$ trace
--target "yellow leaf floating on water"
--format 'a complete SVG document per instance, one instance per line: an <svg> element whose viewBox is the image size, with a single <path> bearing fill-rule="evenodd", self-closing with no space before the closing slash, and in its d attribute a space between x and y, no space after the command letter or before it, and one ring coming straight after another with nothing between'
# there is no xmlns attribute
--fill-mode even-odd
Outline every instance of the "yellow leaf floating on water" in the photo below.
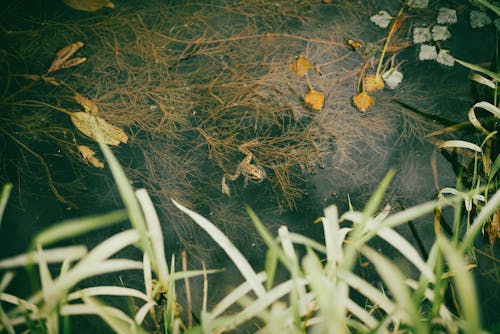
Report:
<svg viewBox="0 0 500 334"><path fill-rule="evenodd" d="M106 7L110 8L114 8L114 4L112 2L105 0L64 0L64 3L68 6L72 8L77 10L90 12L94 12L102 8Z"/></svg>
<svg viewBox="0 0 500 334"><path fill-rule="evenodd" d="M374 103L374 99L364 91L353 97L353 101L355 105L359 111L364 112Z"/></svg>
<svg viewBox="0 0 500 334"><path fill-rule="evenodd" d="M98 168L102 168L104 167L104 163L100 161L95 157L95 153L92 149L87 146L83 145L79 145L77 146L78 150L84 159L94 166Z"/></svg>
<svg viewBox="0 0 500 334"><path fill-rule="evenodd" d="M325 98L323 94L312 89L311 88L309 92L308 93L304 98L305 102L309 104L312 108L316 110L320 110L324 104L324 100Z"/></svg>
<svg viewBox="0 0 500 334"><path fill-rule="evenodd" d="M364 81L364 89L366 92L370 92L380 90L384 88L384 84L383 79L380 75L377 76L373 74L369 74L365 76Z"/></svg>
<svg viewBox="0 0 500 334"><path fill-rule="evenodd" d="M86 112L73 112L70 116L73 123L78 129L80 132L94 140L96 139L93 129L94 127L98 127L102 133L104 139L104 143L108 145L117 146L122 142L127 144L128 137L123 130L109 123L103 119L90 114Z"/></svg>
<svg viewBox="0 0 500 334"><path fill-rule="evenodd" d="M77 58L69 60L68 59L85 44L83 42L77 41L59 50L56 54L55 58L51 64L46 74L57 71L64 66L64 68L75 66L85 61L87 58Z"/></svg>
<svg viewBox="0 0 500 334"><path fill-rule="evenodd" d="M81 95L76 92L74 92L74 97L75 101L81 105L84 109L87 112L95 115L98 111L98 108L96 104L90 100Z"/></svg>
<svg viewBox="0 0 500 334"><path fill-rule="evenodd" d="M308 70L313 68L308 61L304 56L299 56L301 57L296 58L294 62L290 65L290 70L295 73L300 77L306 75Z"/></svg>

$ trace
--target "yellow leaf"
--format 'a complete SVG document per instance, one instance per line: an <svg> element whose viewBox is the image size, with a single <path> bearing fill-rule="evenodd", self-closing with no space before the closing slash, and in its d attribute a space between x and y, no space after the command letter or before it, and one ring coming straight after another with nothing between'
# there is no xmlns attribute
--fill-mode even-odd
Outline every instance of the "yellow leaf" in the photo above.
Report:
<svg viewBox="0 0 500 334"><path fill-rule="evenodd" d="M96 104L90 100L81 95L76 92L74 92L74 97L75 101L81 105L84 109L87 112L95 115L98 112L98 108Z"/></svg>
<svg viewBox="0 0 500 334"><path fill-rule="evenodd" d="M370 96L364 91L353 97L353 101L355 105L359 111L364 112L374 103L374 99Z"/></svg>
<svg viewBox="0 0 500 334"><path fill-rule="evenodd" d="M305 102L309 104L312 108L316 110L320 110L322 108L324 101L325 98L323 94L312 89L308 92L308 93L304 98Z"/></svg>
<svg viewBox="0 0 500 334"><path fill-rule="evenodd" d="M90 163L94 166L98 168L102 168L104 167L104 163L100 161L94 156L95 152L87 146L83 145L79 145L77 146L78 150L84 159L85 160Z"/></svg>
<svg viewBox="0 0 500 334"><path fill-rule="evenodd" d="M370 92L380 90L384 88L384 84L383 80L381 76L377 76L373 74L369 74L365 76L364 81L364 89L366 92Z"/></svg>
<svg viewBox="0 0 500 334"><path fill-rule="evenodd" d="M106 7L110 8L114 8L114 4L112 2L105 0L64 0L64 3L68 6L72 8L77 10L90 12L94 12L102 8Z"/></svg>
<svg viewBox="0 0 500 334"><path fill-rule="evenodd" d="M296 58L294 62L290 65L290 70L295 73L300 77L306 75L308 70L313 68L305 57L301 56L297 58Z"/></svg>
<svg viewBox="0 0 500 334"><path fill-rule="evenodd" d="M123 130L109 123L103 119L86 112L73 112L70 116L73 123L78 129L80 132L94 140L96 139L94 132L94 127L98 127L101 131L104 139L104 143L108 145L117 146L122 142L127 144L128 137Z"/></svg>

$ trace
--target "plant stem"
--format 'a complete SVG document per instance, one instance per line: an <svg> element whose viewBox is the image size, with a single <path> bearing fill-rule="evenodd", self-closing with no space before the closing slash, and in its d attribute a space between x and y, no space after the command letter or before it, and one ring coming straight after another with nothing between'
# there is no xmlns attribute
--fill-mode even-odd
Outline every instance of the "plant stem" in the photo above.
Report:
<svg viewBox="0 0 500 334"><path fill-rule="evenodd" d="M380 72L385 55L386 52L391 40L392 36L395 31L396 27L398 23L398 20L402 14L407 4L408 0L405 0L405 1L401 7L397 15L393 20L390 31L389 31L380 59L379 58L379 63L377 67L376 76L377 78L380 74Z"/></svg>

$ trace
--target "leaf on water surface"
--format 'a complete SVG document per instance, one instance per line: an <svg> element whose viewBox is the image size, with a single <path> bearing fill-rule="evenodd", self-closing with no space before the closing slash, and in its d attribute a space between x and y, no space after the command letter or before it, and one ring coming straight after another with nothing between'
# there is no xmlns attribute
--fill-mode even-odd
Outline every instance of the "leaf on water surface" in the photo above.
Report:
<svg viewBox="0 0 500 334"><path fill-rule="evenodd" d="M429 27L417 27L413 29L413 43L416 44L423 43L431 40L432 36Z"/></svg>
<svg viewBox="0 0 500 334"><path fill-rule="evenodd" d="M364 91L369 92L380 90L384 88L384 82L381 76L373 74L369 74L364 77Z"/></svg>
<svg viewBox="0 0 500 334"><path fill-rule="evenodd" d="M382 77L385 83L388 87L390 89L394 89L398 87L402 81L403 79L403 74L399 71L393 68L392 68L382 74Z"/></svg>
<svg viewBox="0 0 500 334"><path fill-rule="evenodd" d="M436 47L434 46L423 44L420 49L419 56L419 60L433 60L437 58L437 54Z"/></svg>
<svg viewBox="0 0 500 334"><path fill-rule="evenodd" d="M96 152L87 146L83 145L79 145L77 146L78 150L84 159L85 160L94 166L98 168L102 168L104 167L104 163L98 160L95 156Z"/></svg>
<svg viewBox="0 0 500 334"><path fill-rule="evenodd" d="M73 43L66 46L58 51L55 58L51 64L46 74L59 70L62 66L64 64L67 62L71 62L74 60L68 60L68 59L85 44L79 41L78 41ZM73 65L71 66L76 66L77 64ZM80 58L75 58L78 59L82 59ZM72 67L70 66L65 66L68 67ZM80 63L82 62L84 61L80 61Z"/></svg>
<svg viewBox="0 0 500 334"><path fill-rule="evenodd" d="M305 102L309 104L312 108L319 111L322 107L324 103L325 98L323 94L311 88L310 90L304 98Z"/></svg>
<svg viewBox="0 0 500 334"><path fill-rule="evenodd" d="M444 26L437 25L432 28L432 39L435 41L443 41L448 39L452 36L447 27L445 26Z"/></svg>
<svg viewBox="0 0 500 334"><path fill-rule="evenodd" d="M123 130L109 123L103 119L92 115L86 112L73 112L70 116L73 123L78 129L81 132L85 135L94 140L97 140L93 130L94 126L98 127L101 131L103 136L103 140L105 144L114 146L118 146L122 142L127 144L128 137Z"/></svg>
<svg viewBox="0 0 500 334"><path fill-rule="evenodd" d="M447 50L441 49L438 54L436 58L436 61L441 64L443 65L452 67L453 66L455 62L455 58L450 54L450 50Z"/></svg>
<svg viewBox="0 0 500 334"><path fill-rule="evenodd" d="M487 25L491 24L491 20L487 14L481 11L473 10L470 13L470 23L471 27L475 29L477 28L481 28Z"/></svg>
<svg viewBox="0 0 500 334"><path fill-rule="evenodd" d="M440 7L438 11L437 22L439 24L453 24L457 22L457 19L456 10L444 7Z"/></svg>
<svg viewBox="0 0 500 334"><path fill-rule="evenodd" d="M114 4L112 2L105 0L64 0L64 3L68 6L74 9L82 11L93 12L106 7L110 8L114 8Z"/></svg>
<svg viewBox="0 0 500 334"><path fill-rule="evenodd" d="M370 17L370 21L371 21L378 26L382 28L387 28L392 20L392 16L386 11L385 10L381 10L376 14Z"/></svg>
<svg viewBox="0 0 500 334"><path fill-rule="evenodd" d="M374 103L374 99L364 91L353 97L353 102L357 108L360 112L364 112Z"/></svg>
<svg viewBox="0 0 500 334"><path fill-rule="evenodd" d="M290 70L295 73L300 77L306 75L308 70L313 68L308 61L304 56L299 56L301 57L296 58L294 62L290 65Z"/></svg>

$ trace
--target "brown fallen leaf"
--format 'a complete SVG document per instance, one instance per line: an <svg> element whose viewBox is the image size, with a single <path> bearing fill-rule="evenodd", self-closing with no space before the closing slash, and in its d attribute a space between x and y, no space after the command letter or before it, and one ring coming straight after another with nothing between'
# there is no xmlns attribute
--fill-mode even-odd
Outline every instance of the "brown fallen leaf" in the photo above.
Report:
<svg viewBox="0 0 500 334"><path fill-rule="evenodd" d="M63 68L68 68L76 66L86 61L88 59L85 57L81 57L77 58L73 58L63 63L60 67Z"/></svg>
<svg viewBox="0 0 500 334"><path fill-rule="evenodd" d="M353 97L353 102L357 108L360 112L364 112L374 103L374 99L364 91Z"/></svg>
<svg viewBox="0 0 500 334"><path fill-rule="evenodd" d="M78 150L84 159L85 160L94 166L98 168L102 168L104 167L104 163L100 161L95 157L95 153L92 149L87 146L83 145L79 145L77 146Z"/></svg>
<svg viewBox="0 0 500 334"><path fill-rule="evenodd" d="M305 102L309 104L313 109L317 110L321 110L322 107L324 103L325 98L323 94L311 88L310 90L304 98Z"/></svg>
<svg viewBox="0 0 500 334"><path fill-rule="evenodd" d="M76 92L74 92L74 97L75 101L81 105L84 109L87 112L95 115L98 111L98 108L96 104L90 100L81 95Z"/></svg>
<svg viewBox="0 0 500 334"><path fill-rule="evenodd" d="M491 247L493 247L495 243L496 239L500 237L500 209L499 209L495 211L495 212L490 223L485 226L486 231L488 235L489 242Z"/></svg>
<svg viewBox="0 0 500 334"><path fill-rule="evenodd" d="M366 92L370 92L380 90L384 88L384 84L382 76L373 74L367 74L364 79L364 83L363 87Z"/></svg>
<svg viewBox="0 0 500 334"><path fill-rule="evenodd" d="M306 75L308 70L313 68L308 61L304 56L299 56L301 57L296 58L294 62L290 65L290 70L295 73L300 77Z"/></svg>
<svg viewBox="0 0 500 334"><path fill-rule="evenodd" d="M46 75L55 71L59 70L63 64L67 62L70 57L84 45L84 43L77 41L59 50L56 54L56 56L46 73Z"/></svg>
<svg viewBox="0 0 500 334"><path fill-rule="evenodd" d="M96 140L96 137L94 133L94 127L98 127L102 133L105 144L114 146L118 146L122 142L127 144L128 137L123 130L109 123L103 119L86 112L75 112L71 113L70 117L73 123L77 129L85 135L94 140Z"/></svg>
<svg viewBox="0 0 500 334"><path fill-rule="evenodd" d="M105 0L64 0L64 3L68 6L72 8L77 10L90 12L94 12L102 8L106 7L110 8L114 8L114 4L112 2Z"/></svg>

